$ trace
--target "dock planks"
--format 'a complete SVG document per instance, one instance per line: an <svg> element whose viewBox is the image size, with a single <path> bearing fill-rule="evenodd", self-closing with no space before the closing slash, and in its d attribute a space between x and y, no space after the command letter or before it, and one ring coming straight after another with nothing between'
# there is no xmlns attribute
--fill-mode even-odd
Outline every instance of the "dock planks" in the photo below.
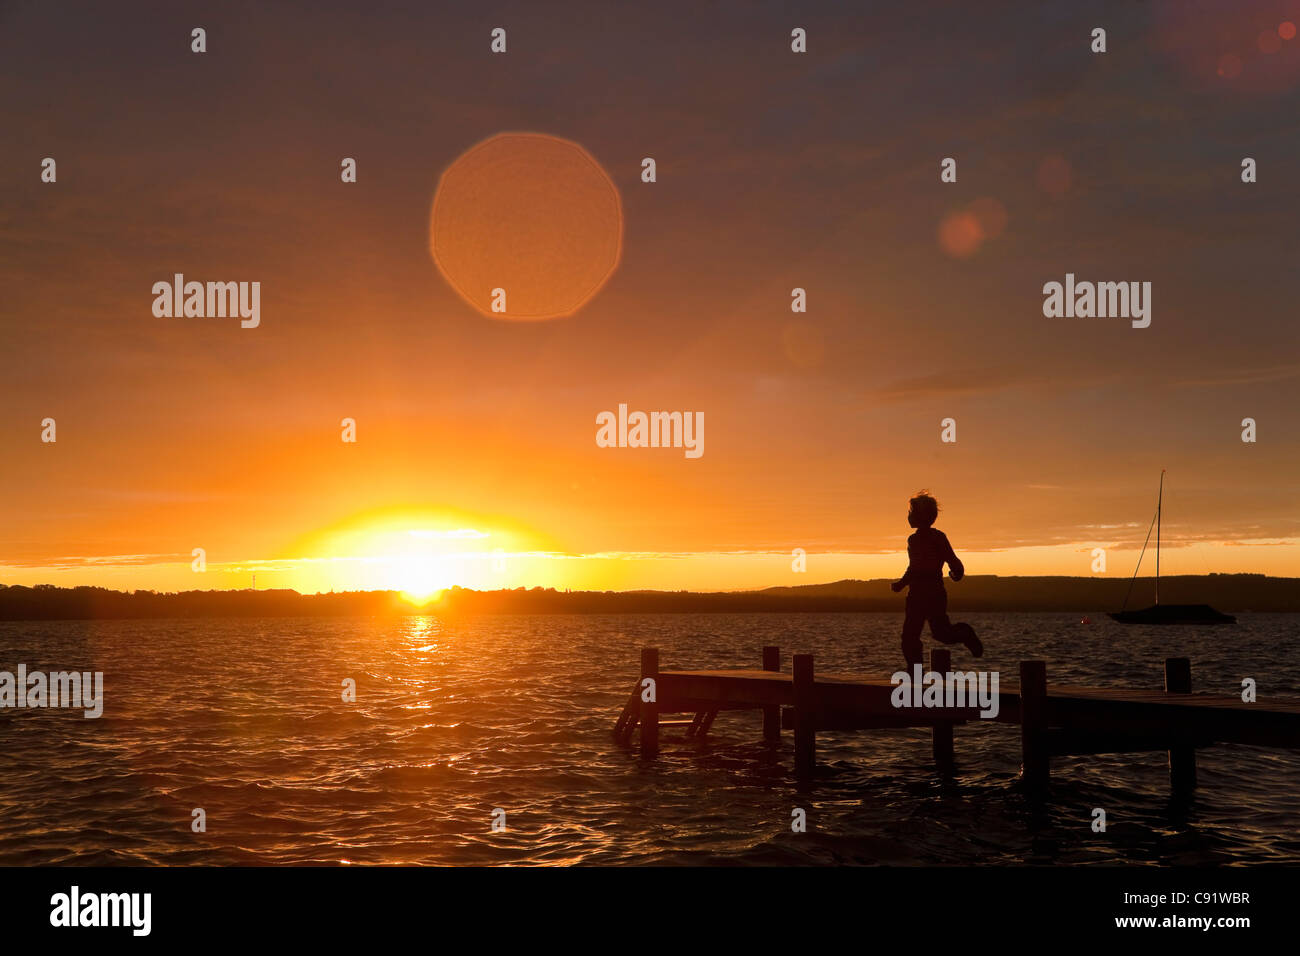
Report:
<svg viewBox="0 0 1300 956"><path fill-rule="evenodd" d="M999 681L997 715L983 718L976 707L895 708L891 700L896 686L888 679L862 674L818 674L809 655L796 655L794 673L781 672L778 648L763 648L763 669L659 670L658 649L643 650L642 677L616 727L618 738L629 743L637 724L641 724L642 752L650 756L657 750L659 714L694 712L688 735L703 737L719 710L761 710L765 740L779 740L781 729L794 729L796 777L810 780L815 767L815 736L818 731L932 727L937 768L945 775L953 771L953 728L977 719L1022 726L1023 781L1032 788L1046 786L1051 756L1168 750L1172 788L1179 794L1196 787L1195 748L1221 743L1300 749L1300 699L1274 699L1246 703L1237 696L1191 693L1190 663L1185 657L1165 660L1165 690L1103 688L1046 683L1046 664L1036 661L1020 662L1020 681ZM948 650L935 650L930 670L949 673ZM647 678L654 682L654 702L644 701Z"/></svg>

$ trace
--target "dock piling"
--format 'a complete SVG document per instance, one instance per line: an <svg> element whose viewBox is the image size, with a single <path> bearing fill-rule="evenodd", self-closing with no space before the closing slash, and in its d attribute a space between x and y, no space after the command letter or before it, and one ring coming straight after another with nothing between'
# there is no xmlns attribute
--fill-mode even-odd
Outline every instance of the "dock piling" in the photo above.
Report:
<svg viewBox="0 0 1300 956"><path fill-rule="evenodd" d="M794 708L795 764L796 778L801 782L808 782L813 779L815 767L815 737L814 710L816 698L814 682L814 659L812 655L796 654L793 658L793 686Z"/></svg>
<svg viewBox="0 0 1300 956"><path fill-rule="evenodd" d="M1047 787L1050 774L1050 754L1048 748L1046 702L1046 665L1044 661L1021 661L1019 666L1022 743L1022 778L1029 790L1040 791Z"/></svg>
<svg viewBox="0 0 1300 956"><path fill-rule="evenodd" d="M763 736L766 741L776 742L780 740L781 722L780 708L777 704L763 707ZM763 671L780 672L780 648L776 646L764 646L762 650L762 667Z"/></svg>
<svg viewBox="0 0 1300 956"><path fill-rule="evenodd" d="M655 756L658 751L659 725L659 708L657 699L659 667L659 648L643 648L641 652L640 715L640 740L642 756ZM646 701L644 682L646 678L654 679L656 686L656 700Z"/></svg>
<svg viewBox="0 0 1300 956"><path fill-rule="evenodd" d="M1175 741L1168 751L1171 791L1176 796L1188 796L1196 787L1196 761L1195 746L1191 744ZM1186 657L1165 658L1165 693L1170 694L1191 694L1190 659Z"/></svg>
<svg viewBox="0 0 1300 956"><path fill-rule="evenodd" d="M954 723L949 721L940 721L933 726L933 750L936 768L943 777L952 776L955 768L954 749ZM931 653L931 670L945 676L951 669L951 653L946 649L933 649Z"/></svg>

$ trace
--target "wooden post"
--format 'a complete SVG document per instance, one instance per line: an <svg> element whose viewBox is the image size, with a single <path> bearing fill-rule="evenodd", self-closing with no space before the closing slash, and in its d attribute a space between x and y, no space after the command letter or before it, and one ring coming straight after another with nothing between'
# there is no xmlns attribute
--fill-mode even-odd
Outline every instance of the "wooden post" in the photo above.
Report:
<svg viewBox="0 0 1300 956"><path fill-rule="evenodd" d="M1177 741L1177 746L1171 746L1168 753L1171 789L1175 796L1187 796L1196 788L1197 780L1195 746ZM1191 694L1190 659L1186 657L1165 658L1165 693L1170 694Z"/></svg>
<svg viewBox="0 0 1300 956"><path fill-rule="evenodd" d="M814 659L812 655L798 655L793 656L793 681L795 724L795 762L796 778L801 782L811 781L814 775L816 759L815 754L815 730L813 710L815 703L814 674Z"/></svg>
<svg viewBox="0 0 1300 956"><path fill-rule="evenodd" d="M1019 666L1020 680L1020 701L1022 736L1022 778L1027 788L1034 791L1040 791L1046 788L1050 774L1050 755L1047 748L1046 731L1046 666L1044 661L1021 661Z"/></svg>
<svg viewBox="0 0 1300 956"><path fill-rule="evenodd" d="M658 753L659 723L658 691L659 653L658 648L643 648L641 652L641 682L638 687L640 706L640 738L641 752L643 756L654 756ZM645 688L644 682L647 677L655 681L656 688L655 701L651 702L644 700Z"/></svg>
<svg viewBox="0 0 1300 956"><path fill-rule="evenodd" d="M937 770L945 777L953 773L955 765L953 723L949 721L943 721L935 724L933 728L933 752ZM932 649L930 669L942 675L947 674L951 667L951 653L946 649Z"/></svg>
<svg viewBox="0 0 1300 956"><path fill-rule="evenodd" d="M779 741L781 728L780 705L763 706L763 736L766 741ZM780 672L780 650L778 646L764 646L762 652L762 667L763 671Z"/></svg>

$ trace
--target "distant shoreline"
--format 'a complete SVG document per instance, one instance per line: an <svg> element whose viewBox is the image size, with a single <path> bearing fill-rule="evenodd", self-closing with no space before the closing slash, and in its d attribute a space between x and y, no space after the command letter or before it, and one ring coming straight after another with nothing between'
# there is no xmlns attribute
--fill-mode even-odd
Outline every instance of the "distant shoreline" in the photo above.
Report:
<svg viewBox="0 0 1300 956"><path fill-rule="evenodd" d="M727 613L901 612L904 596L891 592L886 578L731 592L645 591L560 591L542 588L482 591L453 587L427 605L412 604L395 591L367 591L303 594L290 590L228 590L161 593L146 591L124 592L92 587L0 586L0 621L186 618L315 617L394 615ZM969 576L959 583L947 582L951 612L1061 612L1099 614L1120 609L1129 590L1128 580L1107 578ZM1163 603L1208 603L1227 612L1300 612L1300 578L1277 578L1252 573L1162 577L1160 584ZM1129 608L1151 605L1155 582L1142 577L1133 585Z"/></svg>

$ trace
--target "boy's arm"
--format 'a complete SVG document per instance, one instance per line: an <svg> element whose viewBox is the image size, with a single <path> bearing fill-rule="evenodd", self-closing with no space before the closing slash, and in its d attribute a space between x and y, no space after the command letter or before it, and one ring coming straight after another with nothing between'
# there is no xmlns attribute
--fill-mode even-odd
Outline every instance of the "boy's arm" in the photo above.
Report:
<svg viewBox="0 0 1300 956"><path fill-rule="evenodd" d="M964 575L964 567L961 561L956 555L945 535L944 541L946 552L945 559L949 565L950 569L950 575L953 581L960 581Z"/></svg>
<svg viewBox="0 0 1300 956"><path fill-rule="evenodd" d="M911 562L911 552L914 535L909 537L908 542L908 546L909 564L907 569L899 580L891 585L891 589L895 592L899 592L909 584L912 569Z"/></svg>

